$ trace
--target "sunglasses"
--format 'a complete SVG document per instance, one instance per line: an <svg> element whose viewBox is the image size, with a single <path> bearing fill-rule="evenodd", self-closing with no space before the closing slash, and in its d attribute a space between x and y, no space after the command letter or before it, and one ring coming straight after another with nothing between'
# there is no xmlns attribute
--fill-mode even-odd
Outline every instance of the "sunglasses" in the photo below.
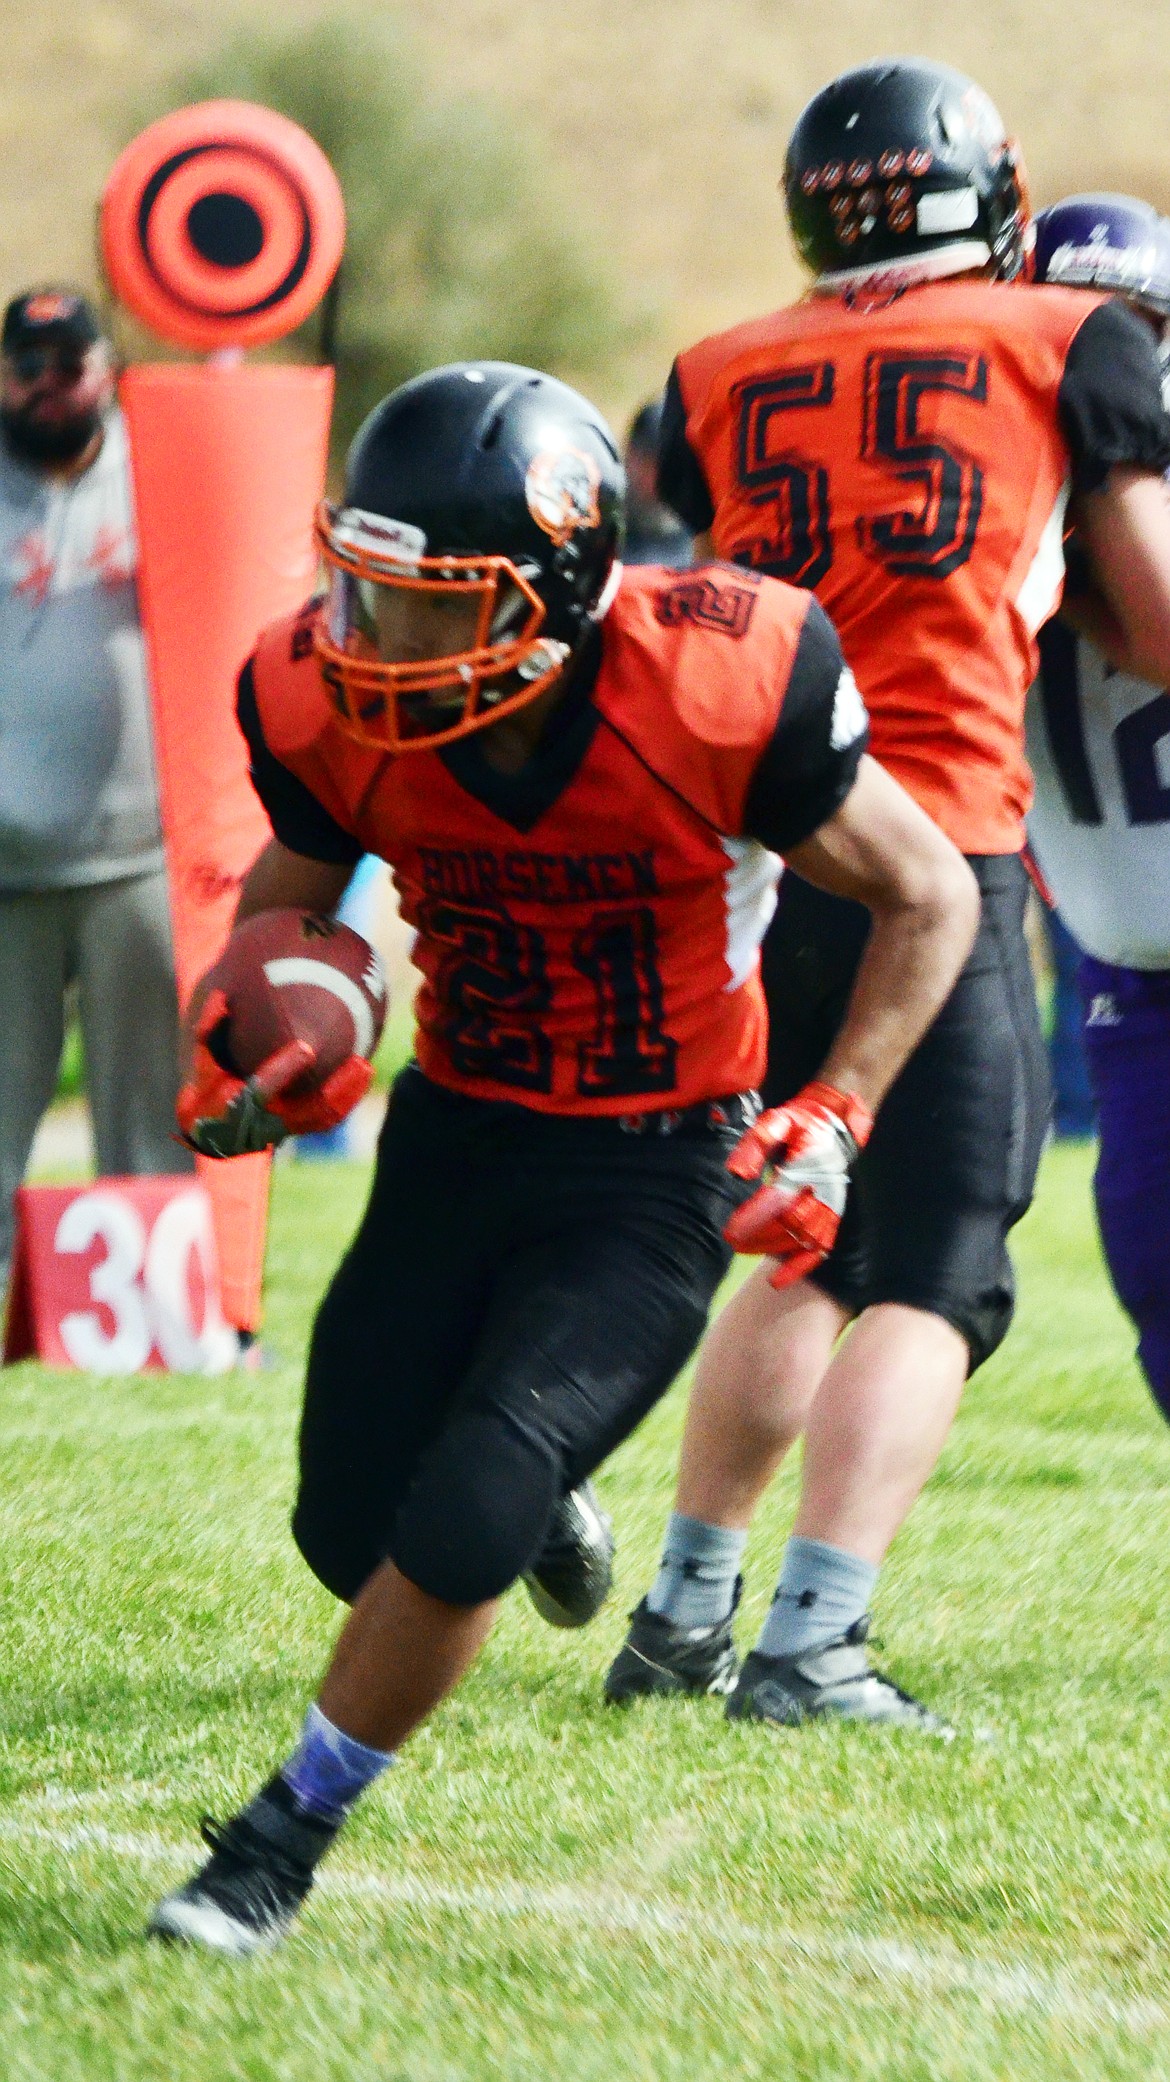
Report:
<svg viewBox="0 0 1170 2082"><path fill-rule="evenodd" d="M4 358L11 372L23 383L33 382L47 373L55 373L65 382L76 382L85 371L86 351L73 348L60 348L48 345L32 345L25 347L6 351Z"/></svg>

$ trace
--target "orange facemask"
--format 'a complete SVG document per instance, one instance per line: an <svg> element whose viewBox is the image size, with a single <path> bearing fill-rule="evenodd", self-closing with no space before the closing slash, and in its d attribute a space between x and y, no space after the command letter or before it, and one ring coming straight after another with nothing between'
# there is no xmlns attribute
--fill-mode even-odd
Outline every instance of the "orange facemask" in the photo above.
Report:
<svg viewBox="0 0 1170 2082"><path fill-rule="evenodd" d="M317 513L316 537L329 574L329 594L314 624L314 648L344 729L360 743L382 751L433 750L475 732L528 705L558 677L570 654L570 645L541 636L546 607L522 567L503 555L425 555L425 538L418 528L353 508L338 510L324 502ZM414 622L427 647L405 658L385 658L387 626L396 620L409 637L412 599L439 610ZM428 638L442 631L443 608L451 609L452 647L431 652Z"/></svg>

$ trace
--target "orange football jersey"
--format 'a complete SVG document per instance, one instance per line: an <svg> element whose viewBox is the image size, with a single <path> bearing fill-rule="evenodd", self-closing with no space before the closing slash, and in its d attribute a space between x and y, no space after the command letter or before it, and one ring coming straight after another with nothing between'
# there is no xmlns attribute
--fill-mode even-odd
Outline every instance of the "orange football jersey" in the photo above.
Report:
<svg viewBox="0 0 1170 2082"><path fill-rule="evenodd" d="M766 1021L757 950L773 908L778 859L745 829L760 764L784 758L781 718L789 692L807 720L820 702L825 714L806 799L817 807L791 827L801 838L834 810L851 785L865 741L865 714L828 623L805 592L716 565L681 574L648 567L626 575L599 633L597 676L581 700L571 692L537 756L517 775L501 776L486 764L480 738L396 758L359 746L341 728L312 648L312 611L274 625L263 637L249 669L262 746L356 844L391 863L404 917L417 931L415 958L424 978L416 1004L418 1062L431 1079L463 1092L558 1113L617 1114L675 1108L754 1086L764 1067ZM297 835L274 811L276 834L297 850Z"/></svg>
<svg viewBox="0 0 1170 2082"><path fill-rule="evenodd" d="M1070 462L1057 400L1070 344L1101 299L1083 291L952 281L919 287L887 300L820 296L699 343L675 363L689 446L702 467L714 511L713 536L719 555L815 590L837 629L871 714L871 750L967 854L1018 851L1032 788L1023 750L1023 703L1037 667L1035 633L1058 603L1063 577L1062 535Z"/></svg>

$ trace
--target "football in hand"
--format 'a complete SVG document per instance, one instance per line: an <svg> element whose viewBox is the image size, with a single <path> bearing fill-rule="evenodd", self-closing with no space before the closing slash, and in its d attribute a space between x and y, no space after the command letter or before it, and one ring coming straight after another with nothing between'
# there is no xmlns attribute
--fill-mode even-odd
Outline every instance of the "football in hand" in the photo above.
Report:
<svg viewBox="0 0 1170 2082"><path fill-rule="evenodd" d="M358 933L330 918L289 908L262 911L238 926L206 979L208 1005L218 992L222 1014L204 1038L218 1066L239 1077L247 1078L294 1042L311 1051L299 1076L285 1087L290 1099L310 1095L352 1055L371 1060L382 1032L387 1009L387 984L379 955Z"/></svg>

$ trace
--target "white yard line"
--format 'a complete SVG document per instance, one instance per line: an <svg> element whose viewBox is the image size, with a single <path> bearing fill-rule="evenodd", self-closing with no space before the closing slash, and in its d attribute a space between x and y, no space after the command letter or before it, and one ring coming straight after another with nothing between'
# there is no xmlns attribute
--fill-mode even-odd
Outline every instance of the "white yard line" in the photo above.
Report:
<svg viewBox="0 0 1170 2082"><path fill-rule="evenodd" d="M523 1882L448 1884L345 1867L326 1870L319 1884L322 1893L423 1910L512 1919L532 1918L599 1931L690 1940L773 1958L780 1954L857 1978L895 1980L922 1994L967 1994L988 2000L997 2008L1092 2024L1117 2026L1136 2033L1164 2032L1170 2021L1170 2007L1152 1998L1119 1998L1103 1985L1047 1972L1001 1954L975 1961L955 1949L839 1931L828 1934L796 1930L781 1923L761 1925L719 1911L691 1910L633 1893L594 1887L546 1887ZM179 1844L155 1832L120 1831L92 1822L56 1828L13 1813L0 1820L0 1840L41 1843L62 1853L97 1849L134 1862L182 1868L193 1863L194 1843Z"/></svg>

